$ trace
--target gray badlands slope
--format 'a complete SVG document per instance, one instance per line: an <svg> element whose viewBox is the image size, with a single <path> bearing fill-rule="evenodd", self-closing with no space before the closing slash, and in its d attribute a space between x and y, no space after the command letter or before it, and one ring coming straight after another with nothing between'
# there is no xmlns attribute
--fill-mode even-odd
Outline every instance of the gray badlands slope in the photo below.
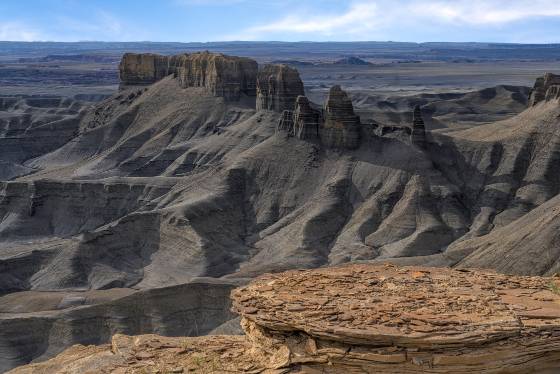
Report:
<svg viewBox="0 0 560 374"><path fill-rule="evenodd" d="M115 332L178 335L204 334L232 318L227 295L233 286L263 272L368 260L437 265L486 267L519 274L552 274L560 270L558 237L559 214L560 110L557 78L550 75L537 82L528 109L516 115L528 92L518 88L497 88L491 93L472 94L475 113L490 112L493 99L510 107L492 111L505 120L467 128L447 123L456 107L465 108L466 95L427 101L396 122L359 120L347 95L339 86L332 87L323 106L308 101L296 70L276 64L259 69L251 59L201 53L169 57L150 55L125 55L121 64L121 92L89 109L82 109L81 103L54 103L43 113L26 101L5 104L0 135L0 230L0 365L0 371L37 359L47 358L74 343L101 343Z"/></svg>

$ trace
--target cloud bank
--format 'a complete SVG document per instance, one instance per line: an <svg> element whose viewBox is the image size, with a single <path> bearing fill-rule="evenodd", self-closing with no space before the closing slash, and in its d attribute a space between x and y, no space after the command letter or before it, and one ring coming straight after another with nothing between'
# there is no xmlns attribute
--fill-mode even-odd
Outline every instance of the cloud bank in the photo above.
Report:
<svg viewBox="0 0 560 374"><path fill-rule="evenodd" d="M456 27L461 26L473 29L479 28L500 27L509 24L537 18L545 18L560 17L560 0L554 0L403 0L399 1L379 0L363 0L350 2L346 8L339 12L322 12L320 7L310 10L293 10L291 15L282 16L271 22L249 26L233 37L239 39L256 40L266 40L271 35L278 35L282 33L293 33L314 35L344 37L354 40L374 40L377 32L383 35L391 30L408 29L413 33L415 27L440 27L443 33L446 27Z"/></svg>

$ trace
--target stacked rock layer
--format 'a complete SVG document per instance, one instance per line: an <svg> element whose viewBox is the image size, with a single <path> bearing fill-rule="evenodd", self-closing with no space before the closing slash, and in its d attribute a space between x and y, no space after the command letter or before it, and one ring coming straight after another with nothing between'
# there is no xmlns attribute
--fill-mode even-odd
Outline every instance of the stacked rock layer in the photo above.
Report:
<svg viewBox="0 0 560 374"><path fill-rule="evenodd" d="M321 113L317 110L313 109L307 97L303 96L298 96L296 100L295 109L292 111L288 110L284 110L277 127L277 130L286 132L290 135L303 140L315 139L319 137L319 130L321 122Z"/></svg>
<svg viewBox="0 0 560 374"><path fill-rule="evenodd" d="M169 75L173 75L178 78L181 87L206 87L212 95L236 101L243 94L250 96L256 96L256 79L258 68L257 62L252 59L205 52L200 53L186 54L171 56L164 56L153 54L140 54L128 53L123 56L119 68L121 87L125 88L131 85L146 84L151 84Z"/></svg>
<svg viewBox="0 0 560 374"><path fill-rule="evenodd" d="M547 278L506 276L494 273L431 268L360 265L290 272L262 277L248 286L235 290L232 297L235 311L242 315L244 327L252 343L270 354L284 353L285 367L305 367L309 372L334 373L417 373L551 373L560 371L560 296L556 291L560 282Z"/></svg>
<svg viewBox="0 0 560 374"><path fill-rule="evenodd" d="M359 117L355 115L351 99L346 95L348 94L337 85L331 88L327 97L324 107L324 122L321 135L322 142L329 147L338 148L354 149L359 146L360 138L360 121Z"/></svg>
<svg viewBox="0 0 560 374"><path fill-rule="evenodd" d="M560 280L553 278L508 276L490 272L384 265L360 264L334 268L288 272L263 276L232 293L233 309L241 315L246 336L210 336L198 338L167 338L150 335L135 337L116 335L111 345L96 347L75 346L50 361L16 369L11 373L82 372L86 369L97 372L130 373L158 372L233 373L419 373L519 373L558 374L560 366Z"/></svg>
<svg viewBox="0 0 560 374"><path fill-rule="evenodd" d="M533 106L541 102L560 98L560 75L556 75L551 73L546 73L543 77L539 77L536 81L531 93L529 100L529 106Z"/></svg>

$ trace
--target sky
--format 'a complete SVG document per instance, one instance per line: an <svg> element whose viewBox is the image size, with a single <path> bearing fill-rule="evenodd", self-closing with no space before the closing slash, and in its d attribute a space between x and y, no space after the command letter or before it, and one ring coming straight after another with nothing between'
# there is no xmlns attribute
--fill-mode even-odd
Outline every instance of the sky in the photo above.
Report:
<svg viewBox="0 0 560 374"><path fill-rule="evenodd" d="M244 40L259 41L389 41L427 42L431 41L474 42L560 43L560 0L292 0L0 0L0 40L25 41L158 41L195 42Z"/></svg>

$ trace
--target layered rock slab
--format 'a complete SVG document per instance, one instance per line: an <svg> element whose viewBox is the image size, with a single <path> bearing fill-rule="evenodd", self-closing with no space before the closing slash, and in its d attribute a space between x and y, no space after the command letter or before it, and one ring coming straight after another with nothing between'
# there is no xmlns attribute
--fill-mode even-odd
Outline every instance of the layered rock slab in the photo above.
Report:
<svg viewBox="0 0 560 374"><path fill-rule="evenodd" d="M491 272L419 267L398 267L391 265L354 264L349 266L268 274L232 292L233 307L241 316L246 336L211 336L195 338L167 338L151 335L131 337L116 334L111 344L99 347L75 346L47 362L18 368L10 373L81 373L90 370L105 373L185 372L206 373L434 373L528 373L553 374L560 369L560 281L556 278L508 276Z"/></svg>
<svg viewBox="0 0 560 374"><path fill-rule="evenodd" d="M67 374L92 373L135 374L158 373L264 373L265 367L260 361L265 361L264 354L252 353L249 342L242 336L213 336L193 338L179 338L163 337L155 335L145 335L134 337L123 335L115 335L110 344L99 346L89 346L77 345L70 348L60 355L46 362L30 365L12 370L11 374L63 373ZM282 372L267 371L271 374Z"/></svg>
<svg viewBox="0 0 560 374"><path fill-rule="evenodd" d="M560 369L560 295L555 291L559 281L549 278L508 276L490 272L464 271L418 267L402 267L364 264L314 270L296 271L263 276L248 286L235 290L232 295L234 310L242 315L242 323L250 339L264 350L271 352L285 346L290 353L286 359L292 365L303 365L313 372L343 372L410 373L420 371L428 373L500 373L553 372L551 368Z"/></svg>

